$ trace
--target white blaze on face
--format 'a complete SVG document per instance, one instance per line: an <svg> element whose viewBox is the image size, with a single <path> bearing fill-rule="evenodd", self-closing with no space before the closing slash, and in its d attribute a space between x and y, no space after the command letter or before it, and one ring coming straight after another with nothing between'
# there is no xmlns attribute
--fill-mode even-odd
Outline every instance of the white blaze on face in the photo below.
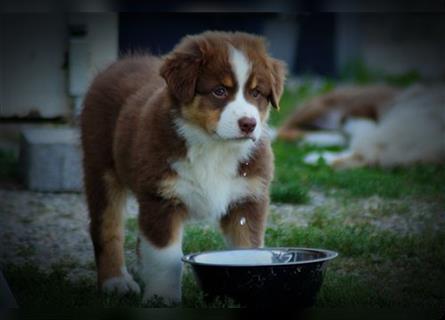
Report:
<svg viewBox="0 0 445 320"><path fill-rule="evenodd" d="M257 124L250 136L256 140L261 136L261 122L259 113L257 108L246 100L244 94L244 90L251 71L251 65L244 53L232 47L229 48L230 61L232 68L234 74L238 85L236 94L234 100L228 103L221 114L219 122L217 127L216 132L220 137L228 139L235 138L241 138L243 135L240 129L238 122L242 117L254 118Z"/></svg>

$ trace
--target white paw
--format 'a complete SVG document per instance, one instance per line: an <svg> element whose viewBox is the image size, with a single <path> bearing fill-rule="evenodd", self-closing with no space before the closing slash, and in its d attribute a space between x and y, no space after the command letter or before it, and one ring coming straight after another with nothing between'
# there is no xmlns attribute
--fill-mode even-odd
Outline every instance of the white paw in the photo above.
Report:
<svg viewBox="0 0 445 320"><path fill-rule="evenodd" d="M140 289L139 285L135 282L129 273L125 272L122 276L110 278L105 281L102 286L102 291L106 293L116 293L122 295L129 293L133 293L140 294Z"/></svg>

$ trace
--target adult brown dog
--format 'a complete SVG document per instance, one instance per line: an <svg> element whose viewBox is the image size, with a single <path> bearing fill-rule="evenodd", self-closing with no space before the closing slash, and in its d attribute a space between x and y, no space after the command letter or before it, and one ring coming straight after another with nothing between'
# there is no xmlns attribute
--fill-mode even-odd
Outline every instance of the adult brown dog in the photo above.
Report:
<svg viewBox="0 0 445 320"><path fill-rule="evenodd" d="M128 57L116 62L96 77L86 97L81 119L86 194L89 208L91 236L94 244L99 286L106 291L139 292L139 287L126 270L123 251L123 224L122 211L128 190L134 194L139 204L139 231L138 252L141 278L145 283L144 301L156 295L170 302L179 302L181 298L181 247L183 222L191 218L200 219L209 218L218 221L229 245L236 247L257 247L263 245L264 228L269 199L268 189L273 173L273 158L267 133L267 124L270 104L277 109L283 89L285 67L281 62L268 56L263 38L243 33L206 32L198 36L186 36L170 54L162 58L147 55Z"/></svg>

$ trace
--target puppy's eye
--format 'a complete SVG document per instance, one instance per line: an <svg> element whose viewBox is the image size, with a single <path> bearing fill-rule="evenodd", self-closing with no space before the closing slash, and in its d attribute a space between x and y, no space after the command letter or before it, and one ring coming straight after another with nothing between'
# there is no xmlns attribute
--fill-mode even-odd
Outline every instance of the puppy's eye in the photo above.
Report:
<svg viewBox="0 0 445 320"><path fill-rule="evenodd" d="M260 92L258 89L253 89L251 92L252 97L257 98L259 97L261 93Z"/></svg>
<svg viewBox="0 0 445 320"><path fill-rule="evenodd" d="M225 98L228 94L227 90L224 86L220 86L216 88L212 91L212 92L215 97L220 98Z"/></svg>

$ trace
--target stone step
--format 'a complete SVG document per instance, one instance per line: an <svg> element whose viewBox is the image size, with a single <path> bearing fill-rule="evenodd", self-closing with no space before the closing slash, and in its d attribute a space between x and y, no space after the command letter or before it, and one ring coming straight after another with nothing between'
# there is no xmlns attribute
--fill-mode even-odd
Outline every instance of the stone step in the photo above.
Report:
<svg viewBox="0 0 445 320"><path fill-rule="evenodd" d="M83 184L83 177L81 163L80 137L78 129L67 127L56 127L52 128L41 128L25 129L21 132L20 145L20 165L21 175L24 183L27 188L34 191L53 192L81 192Z"/></svg>

